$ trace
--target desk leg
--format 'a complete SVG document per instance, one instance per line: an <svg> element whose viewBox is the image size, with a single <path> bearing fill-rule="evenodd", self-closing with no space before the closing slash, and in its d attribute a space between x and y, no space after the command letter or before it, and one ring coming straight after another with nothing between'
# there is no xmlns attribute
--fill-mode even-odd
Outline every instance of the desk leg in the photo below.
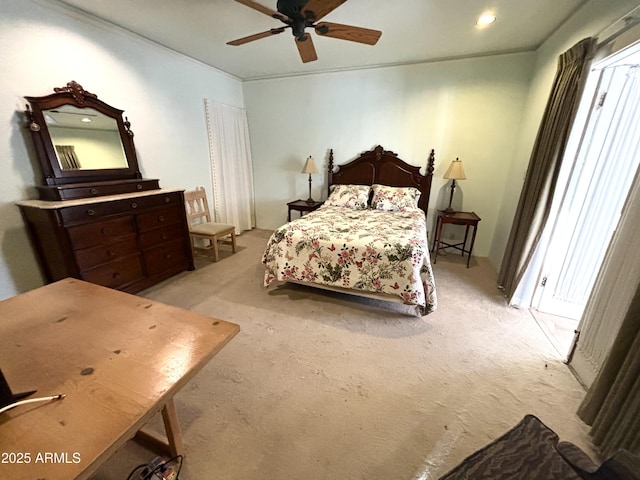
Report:
<svg viewBox="0 0 640 480"><path fill-rule="evenodd" d="M162 414L166 435L166 440L150 432L139 430L136 435L135 439L153 450L167 453L172 457L179 455L184 455L184 450L181 432L176 413L175 405L171 397L162 410Z"/></svg>
<svg viewBox="0 0 640 480"><path fill-rule="evenodd" d="M289 206L288 211L288 222L292 221L291 220L291 209Z"/></svg>
<svg viewBox="0 0 640 480"><path fill-rule="evenodd" d="M162 415L169 446L170 453L174 456L181 454L184 450L181 431L177 416L174 402L172 397L166 404L162 411Z"/></svg>

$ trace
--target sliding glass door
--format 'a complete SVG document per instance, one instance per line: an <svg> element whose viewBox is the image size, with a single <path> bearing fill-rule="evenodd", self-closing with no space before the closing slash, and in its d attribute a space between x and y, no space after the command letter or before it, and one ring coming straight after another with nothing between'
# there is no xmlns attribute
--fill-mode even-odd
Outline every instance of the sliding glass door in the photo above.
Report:
<svg viewBox="0 0 640 480"><path fill-rule="evenodd" d="M619 220L620 214L640 161L640 66L625 64L611 66L599 71L599 84L588 121L584 131L552 235L543 270L540 299L537 310L579 320L589 296L605 252Z"/></svg>

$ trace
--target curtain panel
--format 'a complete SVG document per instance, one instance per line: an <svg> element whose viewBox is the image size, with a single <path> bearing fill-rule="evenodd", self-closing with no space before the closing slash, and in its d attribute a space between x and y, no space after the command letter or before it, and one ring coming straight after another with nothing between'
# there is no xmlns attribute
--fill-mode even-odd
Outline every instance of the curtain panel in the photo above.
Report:
<svg viewBox="0 0 640 480"><path fill-rule="evenodd" d="M255 227L255 206L253 172L247 117L244 109L205 100L205 107L207 122L210 154L214 204L213 213L216 222L234 225L237 234Z"/></svg>
<svg viewBox="0 0 640 480"><path fill-rule="evenodd" d="M621 448L640 455L640 285L638 285L634 296L608 357L578 410L578 416L592 426L591 433L595 445L599 446L604 455L609 456Z"/></svg>
<svg viewBox="0 0 640 480"><path fill-rule="evenodd" d="M504 291L510 301L534 253L549 215L562 160L588 72L588 65L594 51L596 40L591 38L585 38L559 57L557 70L550 95L533 148L522 191L498 277L498 284Z"/></svg>

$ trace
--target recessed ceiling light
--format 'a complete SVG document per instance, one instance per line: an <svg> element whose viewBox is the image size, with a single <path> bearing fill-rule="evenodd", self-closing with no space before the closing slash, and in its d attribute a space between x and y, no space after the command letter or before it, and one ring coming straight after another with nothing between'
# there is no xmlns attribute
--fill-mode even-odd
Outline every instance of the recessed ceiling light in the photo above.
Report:
<svg viewBox="0 0 640 480"><path fill-rule="evenodd" d="M486 27L496 21L496 16L492 13L486 12L488 13L483 13L478 19L476 23L476 26L480 28Z"/></svg>
<svg viewBox="0 0 640 480"><path fill-rule="evenodd" d="M84 117L80 120L85 123L90 123L92 120L91 119L87 117Z"/></svg>

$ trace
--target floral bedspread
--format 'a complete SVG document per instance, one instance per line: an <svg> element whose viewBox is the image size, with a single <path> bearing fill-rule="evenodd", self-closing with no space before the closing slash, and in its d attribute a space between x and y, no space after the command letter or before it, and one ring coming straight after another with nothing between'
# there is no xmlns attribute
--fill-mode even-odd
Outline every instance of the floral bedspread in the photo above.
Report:
<svg viewBox="0 0 640 480"><path fill-rule="evenodd" d="M264 282L265 287L275 280L313 283L364 291L389 294L399 296L407 304L418 305L423 315L437 308L437 300L433 274L430 261L424 212L420 209L391 212L370 209L360 210L325 205L319 209L276 229L268 242L262 261L266 268Z"/></svg>

